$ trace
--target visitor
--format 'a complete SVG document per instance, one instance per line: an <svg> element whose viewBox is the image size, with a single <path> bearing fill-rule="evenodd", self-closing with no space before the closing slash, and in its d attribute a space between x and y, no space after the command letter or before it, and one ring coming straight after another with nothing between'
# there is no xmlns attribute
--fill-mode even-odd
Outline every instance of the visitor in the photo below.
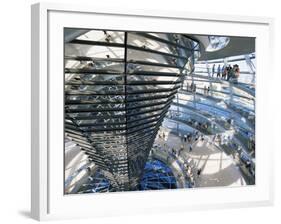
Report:
<svg viewBox="0 0 281 224"><path fill-rule="evenodd" d="M219 64L217 71L217 78L220 78L220 73L221 71L220 66Z"/></svg>
<svg viewBox="0 0 281 224"><path fill-rule="evenodd" d="M222 78L225 79L226 73L225 66L223 65L221 69Z"/></svg>
<svg viewBox="0 0 281 224"><path fill-rule="evenodd" d="M221 145L222 141L222 137L221 134L218 134L217 138L218 138L219 145Z"/></svg>
<svg viewBox="0 0 281 224"><path fill-rule="evenodd" d="M204 87L204 95L207 95L207 88L205 84Z"/></svg>
<svg viewBox="0 0 281 224"><path fill-rule="evenodd" d="M190 92L193 92L194 84L195 83L191 83L190 86Z"/></svg>
<svg viewBox="0 0 281 224"><path fill-rule="evenodd" d="M90 175L91 173L91 168L89 167L87 167L87 171Z"/></svg>
<svg viewBox="0 0 281 224"><path fill-rule="evenodd" d="M201 141L204 141L204 135L202 133L201 137Z"/></svg>
<svg viewBox="0 0 281 224"><path fill-rule="evenodd" d="M212 78L214 76L215 72L215 64L213 64L212 71Z"/></svg>
<svg viewBox="0 0 281 224"><path fill-rule="evenodd" d="M226 68L226 80L229 80L229 71L230 69L229 64Z"/></svg>
<svg viewBox="0 0 281 224"><path fill-rule="evenodd" d="M191 142L192 138L191 134L189 133L187 138L189 143Z"/></svg>
<svg viewBox="0 0 281 224"><path fill-rule="evenodd" d="M235 64L233 68L233 73L235 80L235 82L237 82L240 74L240 70L239 65Z"/></svg>
<svg viewBox="0 0 281 224"><path fill-rule="evenodd" d="M231 65L229 65L229 68L227 80L228 81L231 79L229 78L233 78L234 74L234 73L233 69Z"/></svg>
<svg viewBox="0 0 281 224"><path fill-rule="evenodd" d="M162 137L160 132L158 135L159 139L163 138Z"/></svg>
<svg viewBox="0 0 281 224"><path fill-rule="evenodd" d="M199 177L201 175L201 171L202 171L200 167L197 171L197 176Z"/></svg>
<svg viewBox="0 0 281 224"><path fill-rule="evenodd" d="M184 149L184 146L182 145L181 146L178 154L179 156Z"/></svg>
<svg viewBox="0 0 281 224"><path fill-rule="evenodd" d="M193 149L191 144L189 144L189 152L192 152Z"/></svg>

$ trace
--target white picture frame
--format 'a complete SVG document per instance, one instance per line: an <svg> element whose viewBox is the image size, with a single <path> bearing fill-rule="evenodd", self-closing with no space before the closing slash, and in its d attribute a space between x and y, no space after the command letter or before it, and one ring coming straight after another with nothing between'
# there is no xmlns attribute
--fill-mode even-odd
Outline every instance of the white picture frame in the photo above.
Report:
<svg viewBox="0 0 281 224"><path fill-rule="evenodd" d="M134 10L129 12L124 9L98 9L93 6L55 4L45 3L39 3L32 6L32 128L32 144L31 153L32 163L31 174L32 178L31 189L31 214L34 219L42 220L69 218L93 217L174 211L185 211L189 209L204 209L269 205L273 204L273 155L270 135L265 131L269 129L270 110L266 94L270 87L271 82L264 74L271 73L270 58L273 51L273 19L267 18L198 13ZM133 192L92 195L80 195L64 196L63 191L63 149L61 137L63 110L63 100L60 96L63 92L63 79L56 74L63 74L63 38L62 27L107 28L122 30L159 31L204 34L247 36L256 37L257 66L256 107L256 136L257 148L256 167L257 173L255 186L239 188L221 188L187 189L171 191L151 192Z"/></svg>

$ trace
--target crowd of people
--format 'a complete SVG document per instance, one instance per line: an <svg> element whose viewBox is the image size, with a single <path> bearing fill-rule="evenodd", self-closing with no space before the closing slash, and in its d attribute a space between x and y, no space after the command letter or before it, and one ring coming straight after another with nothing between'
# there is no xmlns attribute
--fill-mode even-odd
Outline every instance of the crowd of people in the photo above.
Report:
<svg viewBox="0 0 281 224"><path fill-rule="evenodd" d="M238 78L240 75L240 69L238 64L230 65L231 64L224 66L226 65L221 66L220 63L216 68L216 64L213 64L212 69L213 70L209 73L209 69L208 67L208 72L212 77L213 79L216 75L216 78L218 78L236 83ZM190 85L187 81L186 86L186 91L194 93L195 92L196 92L197 87L195 83L192 82ZM204 86L204 95L209 95L210 91L211 90L209 86L208 87ZM182 87L183 89L184 85L182 82Z"/></svg>
<svg viewBox="0 0 281 224"><path fill-rule="evenodd" d="M236 79L238 78L240 74L240 70L239 65L236 64L232 66L230 64L226 66L225 65L221 66L220 63L216 69L216 64L213 64L212 69L212 77L214 77L216 73L216 77L218 78L221 78L226 80L229 81L232 77L232 79Z"/></svg>

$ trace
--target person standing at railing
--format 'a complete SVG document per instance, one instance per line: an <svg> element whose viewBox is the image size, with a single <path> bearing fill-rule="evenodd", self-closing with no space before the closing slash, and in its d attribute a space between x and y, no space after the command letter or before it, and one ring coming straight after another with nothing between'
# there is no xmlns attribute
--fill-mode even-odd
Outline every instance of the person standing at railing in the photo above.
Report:
<svg viewBox="0 0 281 224"><path fill-rule="evenodd" d="M224 64L221 69L222 79L225 79L226 75L226 72Z"/></svg>
<svg viewBox="0 0 281 224"><path fill-rule="evenodd" d="M238 78L240 74L240 70L239 65L235 64L233 68L234 70L234 74L235 78Z"/></svg>
<svg viewBox="0 0 281 224"><path fill-rule="evenodd" d="M224 69L225 79L226 81L228 77L228 74L229 68L227 64Z"/></svg>
<svg viewBox="0 0 281 224"><path fill-rule="evenodd" d="M215 64L213 64L212 71L212 78L214 76L215 72Z"/></svg>
<svg viewBox="0 0 281 224"><path fill-rule="evenodd" d="M192 83L190 87L191 87L191 92L195 93L196 91L196 84Z"/></svg>
<svg viewBox="0 0 281 224"><path fill-rule="evenodd" d="M230 81L228 80L234 76L233 69L231 65L230 64L228 68L227 81Z"/></svg>
<svg viewBox="0 0 281 224"><path fill-rule="evenodd" d="M221 73L220 64L217 69L217 78L220 78Z"/></svg>
<svg viewBox="0 0 281 224"><path fill-rule="evenodd" d="M190 86L190 91L193 92L194 84L195 83L191 83Z"/></svg>

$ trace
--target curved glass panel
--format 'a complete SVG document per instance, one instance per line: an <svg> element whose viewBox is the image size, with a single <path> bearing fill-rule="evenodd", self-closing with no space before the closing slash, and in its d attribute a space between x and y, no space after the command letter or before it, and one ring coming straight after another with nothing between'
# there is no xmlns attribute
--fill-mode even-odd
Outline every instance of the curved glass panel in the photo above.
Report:
<svg viewBox="0 0 281 224"><path fill-rule="evenodd" d="M169 189L175 189L177 188L176 181L171 169L166 165L162 162L158 160L151 160L146 163L144 170L144 175L141 181L140 185L140 189L143 190L150 190Z"/></svg>
<svg viewBox="0 0 281 224"><path fill-rule="evenodd" d="M208 36L209 41L209 45L207 46L206 51L209 52L217 51L225 47L226 47L230 40L230 38L229 37L213 36Z"/></svg>

